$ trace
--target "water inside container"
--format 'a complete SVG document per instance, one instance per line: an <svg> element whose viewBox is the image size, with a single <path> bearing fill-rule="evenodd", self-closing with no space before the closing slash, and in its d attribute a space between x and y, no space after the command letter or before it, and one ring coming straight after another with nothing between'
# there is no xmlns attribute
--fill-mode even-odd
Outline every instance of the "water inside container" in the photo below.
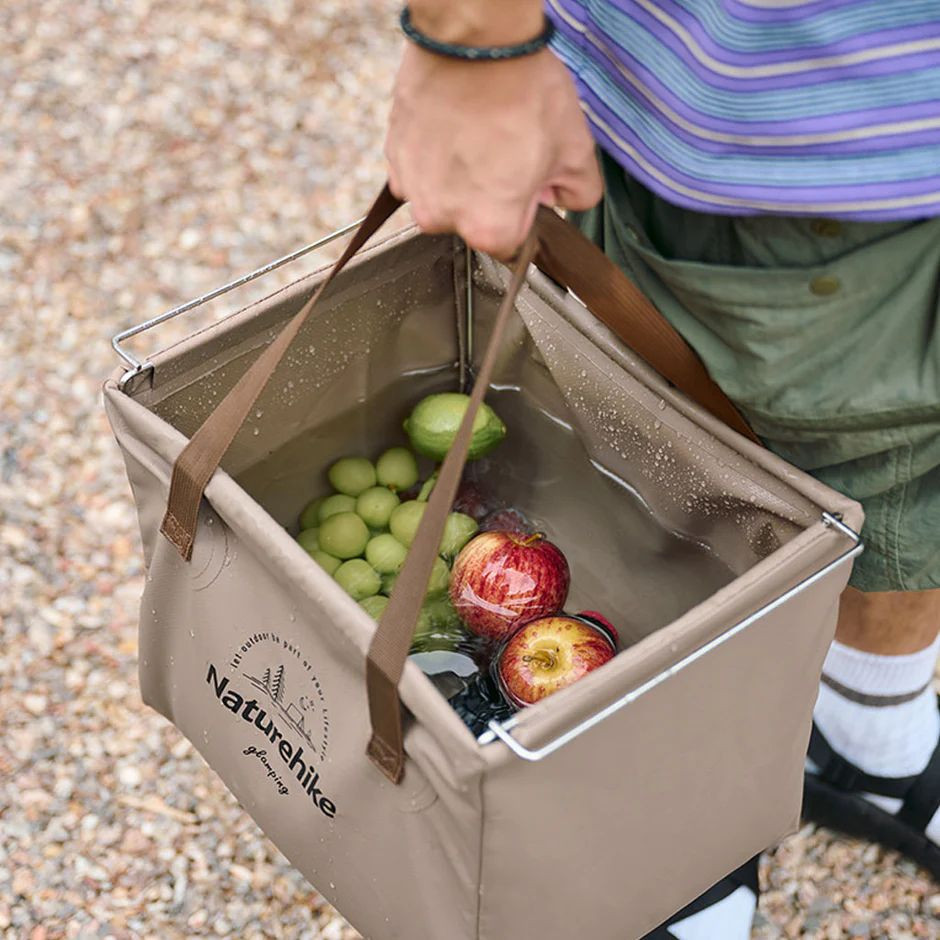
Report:
<svg viewBox="0 0 940 940"><path fill-rule="evenodd" d="M733 572L708 545L662 526L629 483L590 459L566 414L548 410L521 387L492 387L487 400L509 428L505 441L486 458L469 463L463 477L484 503L479 515L508 510L521 514L533 527L560 548L570 564L571 588L565 608L568 613L590 610L601 612L618 630L622 649L674 620L735 578ZM239 484L295 535L299 513L310 500L330 492L325 471L340 456L364 456L374 460L388 447L407 443L401 423L424 394L453 389L453 370L447 369L404 376L389 388L314 426L237 476ZM425 625L421 643L413 649L414 663L422 668L474 732L481 733L490 717L503 718L513 710L501 698L492 675L496 645L459 629ZM419 463L422 481L433 472L433 463L423 459Z"/></svg>

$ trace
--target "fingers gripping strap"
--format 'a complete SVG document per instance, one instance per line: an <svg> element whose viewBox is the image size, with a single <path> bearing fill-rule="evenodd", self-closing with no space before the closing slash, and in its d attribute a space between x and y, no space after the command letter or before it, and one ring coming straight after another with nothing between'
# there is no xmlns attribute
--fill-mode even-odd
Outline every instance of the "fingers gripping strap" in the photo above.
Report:
<svg viewBox="0 0 940 940"><path fill-rule="evenodd" d="M474 419L490 383L506 325L536 248L536 235L534 231L529 236L518 258L509 287L502 300L465 415L452 445L443 463L417 533L370 646L367 665L367 682L372 734L367 750L368 755L389 779L396 783L401 779L404 767L402 720L397 690L417 620L448 515L455 498L471 442Z"/></svg>
<svg viewBox="0 0 940 940"><path fill-rule="evenodd" d="M624 273L597 247L550 209L540 207L536 221L539 238L539 251L535 262L546 274L575 293L593 315L614 331L626 344L671 383L732 428L756 443L760 442L733 404L710 377L701 361L680 335Z"/></svg>
<svg viewBox="0 0 940 940"><path fill-rule="evenodd" d="M341 256L318 289L257 359L195 433L174 464L166 513L160 530L177 549L184 559L190 560L196 531L199 505L205 488L254 404L325 289L351 258L396 210L401 204L386 185Z"/></svg>

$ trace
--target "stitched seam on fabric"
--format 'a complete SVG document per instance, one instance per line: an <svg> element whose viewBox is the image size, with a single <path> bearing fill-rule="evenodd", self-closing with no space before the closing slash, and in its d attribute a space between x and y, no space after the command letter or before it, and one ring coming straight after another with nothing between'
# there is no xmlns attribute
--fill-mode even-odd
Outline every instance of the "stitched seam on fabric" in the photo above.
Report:
<svg viewBox="0 0 940 940"><path fill-rule="evenodd" d="M800 269L793 269L793 273L798 274L804 279L807 297L802 300L795 298L791 301L787 300L787 309L795 311L818 310L821 315L826 315L826 309L835 305L845 305L848 293L853 303L862 301L883 288L876 285L868 287L852 288L847 291L840 290L828 297L813 294L810 288L811 281L818 276L829 276L832 272ZM750 310L755 307L755 302L746 300L742 301L719 297L693 285L673 285L665 278L661 277L662 282L667 285L671 291L680 293L699 300L704 300L717 307L731 311L737 309ZM780 306L768 303L764 310L775 310ZM651 269L656 270L656 264L651 264ZM781 269L786 272L791 269Z"/></svg>
<svg viewBox="0 0 940 940"><path fill-rule="evenodd" d="M940 407L933 405L882 409L840 419L836 416L810 417L803 415L775 412L768 412L750 405L746 406L749 414L772 421L787 421L792 423L793 429L812 429L819 428L835 430L881 430L879 423L885 419L901 420L906 419L912 423L927 423L932 420L940 422Z"/></svg>
<svg viewBox="0 0 940 940"><path fill-rule="evenodd" d="M908 438L905 448L906 454L906 471L903 475L903 479L897 499L894 539L894 562L899 586L903 590L909 590L908 583L902 562L902 530L905 505L913 470L913 447Z"/></svg>
<svg viewBox="0 0 940 940"><path fill-rule="evenodd" d="M675 271L684 266L686 274L707 274L717 272L731 280L735 278L740 281L742 272L747 272L744 277L756 279L761 276L780 277L792 277L800 282L791 286L794 291L800 289L800 284L805 286L806 296L802 298L794 297L793 302L788 304L788 309L801 310L808 308L821 310L835 304L845 304L849 299L854 303L884 289L882 285L876 283L841 289L829 297L813 294L809 286L813 279L821 275L839 275L834 269L838 263L838 259L828 264L821 264L804 267L777 267L757 268L750 266L734 266L667 258L655 249L644 245L638 238L630 244L671 291L675 287L684 294L727 308L751 308L755 304L751 301L740 301L730 298L717 298L716 294L680 279L681 283L675 286L669 276L671 266ZM774 305L768 304L766 309L772 309Z"/></svg>
<svg viewBox="0 0 940 940"><path fill-rule="evenodd" d="M183 549L188 538L188 534L171 510L166 512L163 523L163 531L178 548Z"/></svg>
<svg viewBox="0 0 940 940"><path fill-rule="evenodd" d="M896 516L896 505L900 479L898 468L898 454L901 444L889 452L892 465L894 485L885 494L882 521L883 541L882 550L884 579L889 586L886 590L897 589L898 562L897 557L898 546Z"/></svg>
<svg viewBox="0 0 940 940"><path fill-rule="evenodd" d="M896 478L899 484L892 504L891 537L892 546L891 559L894 569L894 576L897 581L898 589L903 591L907 590L907 579L904 575L904 567L901 561L902 557L901 544L902 540L901 529L904 523L904 506L910 481L910 477L914 459L914 450L909 441L903 446L907 458L906 473L901 474L901 456L897 457L895 465L897 469Z"/></svg>

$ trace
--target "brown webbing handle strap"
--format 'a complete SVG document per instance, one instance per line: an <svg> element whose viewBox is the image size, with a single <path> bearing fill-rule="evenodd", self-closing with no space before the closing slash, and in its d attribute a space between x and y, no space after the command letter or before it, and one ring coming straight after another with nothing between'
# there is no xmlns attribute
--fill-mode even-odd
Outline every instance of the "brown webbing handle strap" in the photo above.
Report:
<svg viewBox="0 0 940 940"><path fill-rule="evenodd" d="M693 351L629 279L579 232L546 207L541 209L516 263L510 285L502 301L460 429L444 461L417 534L370 645L366 673L372 735L366 752L391 781L400 781L404 767L402 720L397 690L448 513L454 501L472 437L473 420L488 388L510 312L533 259L550 277L574 291L587 307L662 375L712 413L752 440L757 440L733 405L712 381ZM201 498L206 487L252 407L326 288L351 258L402 204L386 186L323 283L262 353L194 434L174 463L167 510L160 530L187 561L191 558Z"/></svg>
<svg viewBox="0 0 940 940"><path fill-rule="evenodd" d="M576 294L591 313L611 329L635 352L672 384L714 415L753 442L760 441L733 404L710 377L701 361L681 336L624 273L595 245L549 208L540 207L536 220L540 248L535 264L550 277Z"/></svg>
<svg viewBox="0 0 940 940"><path fill-rule="evenodd" d="M160 530L177 549L184 559L190 560L196 532L199 506L204 490L260 394L326 288L352 257L402 204L385 186L344 251L318 289L261 354L194 434L174 463L166 513Z"/></svg>
<svg viewBox="0 0 940 940"><path fill-rule="evenodd" d="M536 233L533 229L519 254L508 289L501 302L463 420L442 465L416 535L370 645L366 675L372 734L367 750L369 757L393 783L399 783L404 769L403 731L398 687L434 561L437 557L446 520L455 499L471 442L474 419L490 384L507 322L536 250Z"/></svg>

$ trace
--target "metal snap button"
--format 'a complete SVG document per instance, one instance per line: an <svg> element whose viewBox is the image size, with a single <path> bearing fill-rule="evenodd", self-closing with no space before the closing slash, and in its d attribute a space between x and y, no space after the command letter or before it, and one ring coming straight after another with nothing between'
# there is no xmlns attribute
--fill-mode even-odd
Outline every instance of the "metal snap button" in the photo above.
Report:
<svg viewBox="0 0 940 940"><path fill-rule="evenodd" d="M842 234L842 224L838 221L833 219L819 218L812 221L810 227L812 232L818 236L834 238Z"/></svg>
<svg viewBox="0 0 940 940"><path fill-rule="evenodd" d="M837 277L830 275L822 275L812 279L809 286L811 291L818 296L828 296L837 292L841 287L841 281Z"/></svg>

